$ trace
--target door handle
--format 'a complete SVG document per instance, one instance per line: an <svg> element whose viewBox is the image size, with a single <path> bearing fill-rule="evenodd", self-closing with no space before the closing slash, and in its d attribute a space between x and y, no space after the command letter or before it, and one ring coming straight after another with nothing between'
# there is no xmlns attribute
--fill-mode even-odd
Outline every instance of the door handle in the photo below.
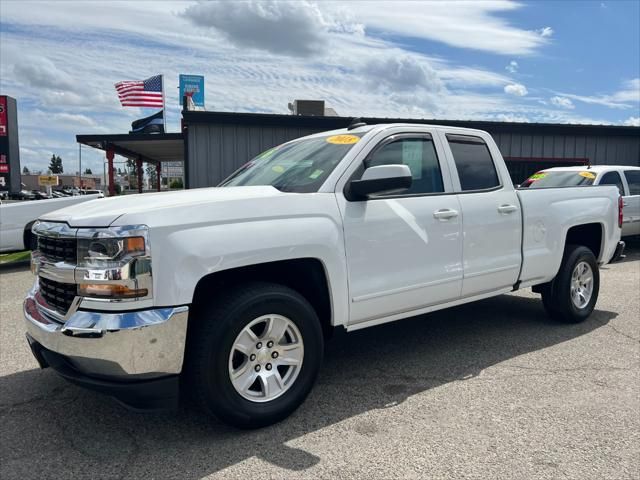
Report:
<svg viewBox="0 0 640 480"><path fill-rule="evenodd" d="M440 209L442 210L438 210L433 213L434 218L444 221L457 217L459 215L458 211L451 209Z"/></svg>
<svg viewBox="0 0 640 480"><path fill-rule="evenodd" d="M498 211L502 214L510 214L518 210L517 206L506 204L498 207Z"/></svg>

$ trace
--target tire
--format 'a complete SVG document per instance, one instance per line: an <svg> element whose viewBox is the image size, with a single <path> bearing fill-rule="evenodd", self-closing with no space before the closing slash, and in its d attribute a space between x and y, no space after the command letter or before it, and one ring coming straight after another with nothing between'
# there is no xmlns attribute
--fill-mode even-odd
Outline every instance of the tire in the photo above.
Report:
<svg viewBox="0 0 640 480"><path fill-rule="evenodd" d="M315 383L322 361L324 345L322 329L316 312L306 299L292 289L276 284L256 282L235 289L220 301L210 305L195 305L193 326L188 344L186 374L188 392L201 409L228 424L241 428L259 428L283 420L301 405ZM267 332L269 325L273 326L272 331L285 332L279 340L268 348L275 337ZM236 387L230 378L238 372L245 372L238 376L236 385L247 385L254 376L256 381L245 387ZM298 364L292 363L295 358L300 360ZM274 353L280 356L272 360ZM238 349L241 344L244 354Z"/></svg>
<svg viewBox="0 0 640 480"><path fill-rule="evenodd" d="M596 259L592 251L584 246L568 245L565 250L559 272L553 281L541 289L543 304L549 316L555 320L566 323L578 323L587 319L593 311L599 294L599 271ZM591 277L590 283L586 280Z"/></svg>
<svg viewBox="0 0 640 480"><path fill-rule="evenodd" d="M37 236L32 233L31 229L33 222L29 225L28 225L24 232L23 238L24 246L25 250L33 251L38 249L38 243Z"/></svg>

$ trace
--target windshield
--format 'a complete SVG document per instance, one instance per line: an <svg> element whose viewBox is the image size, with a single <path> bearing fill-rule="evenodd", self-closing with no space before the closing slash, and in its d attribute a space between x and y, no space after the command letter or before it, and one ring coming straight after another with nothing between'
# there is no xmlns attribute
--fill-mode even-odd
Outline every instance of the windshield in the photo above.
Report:
<svg viewBox="0 0 640 480"><path fill-rule="evenodd" d="M543 188L562 187L585 186L593 185L596 178L596 174L586 170L584 171L547 171L537 172L521 184L521 188Z"/></svg>
<svg viewBox="0 0 640 480"><path fill-rule="evenodd" d="M270 185L281 191L302 193L317 192L326 179L346 154L361 139L361 134L345 134L320 137L308 138L278 146L264 152L247 163L222 182L219 186L249 186Z"/></svg>

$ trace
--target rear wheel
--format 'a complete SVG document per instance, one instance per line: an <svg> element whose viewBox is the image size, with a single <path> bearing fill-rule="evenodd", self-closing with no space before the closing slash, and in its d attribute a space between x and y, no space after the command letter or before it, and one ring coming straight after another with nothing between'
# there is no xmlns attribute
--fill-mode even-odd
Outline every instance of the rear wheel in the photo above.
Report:
<svg viewBox="0 0 640 480"><path fill-rule="evenodd" d="M188 385L193 396L202 409L228 423L241 428L256 428L277 422L287 417L305 400L317 377L323 356L323 336L319 320L312 306L297 292L281 285L262 283L253 283L236 290L223 301L209 306L200 306L190 338L187 366Z"/></svg>
<svg viewBox="0 0 640 480"><path fill-rule="evenodd" d="M576 323L584 321L593 312L599 293L599 271L596 259L592 251L584 246L568 245L565 250L561 266L557 276L553 281L541 288L543 303L548 314L556 320L569 323Z"/></svg>

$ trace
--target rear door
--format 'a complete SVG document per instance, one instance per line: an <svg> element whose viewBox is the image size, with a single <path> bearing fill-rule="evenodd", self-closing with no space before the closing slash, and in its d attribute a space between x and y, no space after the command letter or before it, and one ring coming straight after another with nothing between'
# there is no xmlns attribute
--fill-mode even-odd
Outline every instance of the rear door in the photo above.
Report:
<svg viewBox="0 0 640 480"><path fill-rule="evenodd" d="M623 210L625 223L623 225L622 236L635 235L640 235L640 170L624 170L624 174L628 188L628 191L623 198L624 204Z"/></svg>
<svg viewBox="0 0 640 480"><path fill-rule="evenodd" d="M463 275L462 298L491 292L513 286L518 279L521 263L521 243L522 233L520 204L504 163L499 164L495 160L501 158L498 151L492 153L487 140L478 135L447 133L444 138L457 173L453 179L457 182L458 196L463 216Z"/></svg>

